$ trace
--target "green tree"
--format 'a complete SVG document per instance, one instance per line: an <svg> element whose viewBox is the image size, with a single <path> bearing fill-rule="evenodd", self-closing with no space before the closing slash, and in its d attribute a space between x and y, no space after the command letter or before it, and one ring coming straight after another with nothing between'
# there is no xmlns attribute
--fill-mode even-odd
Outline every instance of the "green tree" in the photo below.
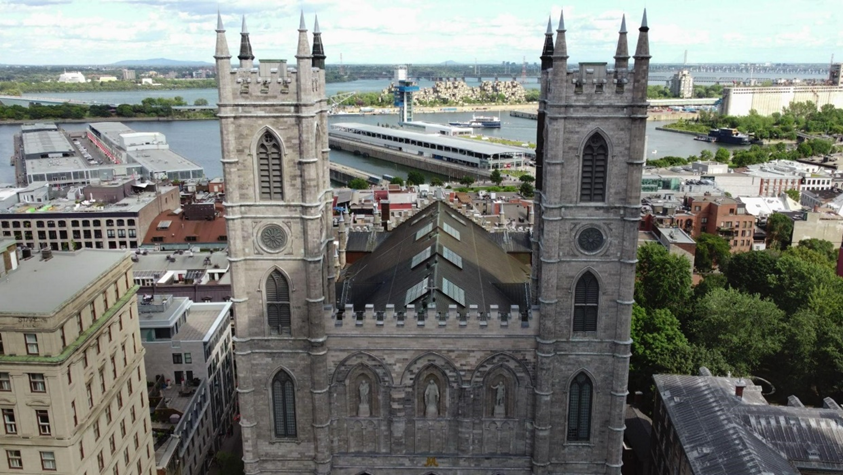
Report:
<svg viewBox="0 0 843 475"><path fill-rule="evenodd" d="M242 460L232 453L224 451L216 452L215 458L220 467L220 471L221 475L244 475L244 464Z"/></svg>
<svg viewBox="0 0 843 475"><path fill-rule="evenodd" d="M519 181L526 183L534 183L536 178L528 174L524 174L519 177Z"/></svg>
<svg viewBox="0 0 843 475"><path fill-rule="evenodd" d="M802 259L807 252L813 252L804 247L802 252L781 255L776 264L776 272L768 278L772 288L772 298L781 309L791 314L806 308L824 317L833 317L837 320L843 322L843 279L839 278L831 267Z"/></svg>
<svg viewBox="0 0 843 475"><path fill-rule="evenodd" d="M767 226L767 244L768 248L783 250L790 246L793 229L793 221L789 216L778 213L774 213L768 217Z"/></svg>
<svg viewBox="0 0 843 475"><path fill-rule="evenodd" d="M798 203L800 202L800 193L798 190L794 189L789 189L785 191L786 195Z"/></svg>
<svg viewBox="0 0 843 475"><path fill-rule="evenodd" d="M700 160L705 161L709 161L713 160L714 156L714 155L711 151L707 150L701 150L699 156Z"/></svg>
<svg viewBox="0 0 843 475"><path fill-rule="evenodd" d="M714 156L714 160L721 163L729 163L731 157L731 153L727 149L723 147L719 147L717 151Z"/></svg>
<svg viewBox="0 0 843 475"><path fill-rule="evenodd" d="M727 279L729 286L749 294L758 294L763 298L772 297L774 291L769 277L778 274L777 262L779 257L777 251L771 250L742 252L732 256L730 263L724 273Z"/></svg>
<svg viewBox="0 0 843 475"><path fill-rule="evenodd" d="M834 245L831 241L813 238L800 240L797 246L800 248L807 248L815 251L824 256L832 266L836 266L838 255L838 251L834 249Z"/></svg>
<svg viewBox="0 0 843 475"><path fill-rule="evenodd" d="M500 186L503 181L503 177L499 169L494 169L491 174L490 179L495 185Z"/></svg>
<svg viewBox="0 0 843 475"><path fill-rule="evenodd" d="M776 306L773 302L742 293L734 289L715 289L698 302L694 321L691 326L691 331L695 341L710 349L715 349L722 354L726 361L741 374L751 374L762 365L763 359L780 351L784 340L782 330L785 313Z"/></svg>
<svg viewBox="0 0 843 475"><path fill-rule="evenodd" d="M702 298L713 290L726 288L728 284L728 279L724 274L718 273L711 273L706 275L702 281L694 287L694 297L698 300Z"/></svg>
<svg viewBox="0 0 843 475"><path fill-rule="evenodd" d="M408 172L407 179L407 185L420 185L425 183L425 178L424 174L419 171L413 170Z"/></svg>
<svg viewBox="0 0 843 475"><path fill-rule="evenodd" d="M352 189L360 190L369 188L369 183L365 180L361 178L354 178L348 182L348 187Z"/></svg>
<svg viewBox="0 0 843 475"><path fill-rule="evenodd" d="M199 98L195 100L193 105L196 106L208 106L209 104L208 100L203 98Z"/></svg>
<svg viewBox="0 0 843 475"><path fill-rule="evenodd" d="M394 176L390 181L391 185L392 184L403 186L405 182L404 183L404 179L399 176Z"/></svg>
<svg viewBox="0 0 843 475"><path fill-rule="evenodd" d="M692 282L691 269L691 264L684 256L680 256L669 253L663 246L657 243L648 243L638 248L637 253L638 263L636 267L636 279L634 296L637 303L649 311L664 308L671 310L677 316L690 299Z"/></svg>
<svg viewBox="0 0 843 475"><path fill-rule="evenodd" d="M459 183L463 184L464 186L469 187L475 182L474 178L469 176L463 176L465 177L460 178Z"/></svg>
<svg viewBox="0 0 843 475"><path fill-rule="evenodd" d="M134 117L135 113L131 105L127 104L119 104L116 109L116 115L120 117Z"/></svg>
<svg viewBox="0 0 843 475"><path fill-rule="evenodd" d="M689 357L691 350L690 344L680 328L680 321L667 309L657 309L649 311L635 303L633 307L631 325L632 353L630 361L630 379L629 384L631 388L644 390L649 388L653 374L667 373L674 374L688 374L694 371L693 363Z"/></svg>
<svg viewBox="0 0 843 475"><path fill-rule="evenodd" d="M524 182L520 185L519 190L519 194L520 194L524 197L529 197L527 198L534 196L535 191L534 186L530 183L526 182Z"/></svg>
<svg viewBox="0 0 843 475"><path fill-rule="evenodd" d="M431 185L436 186L443 186L444 184L443 180L440 178L435 176L431 178Z"/></svg>
<svg viewBox="0 0 843 475"><path fill-rule="evenodd" d="M730 247L728 241L720 236L707 233L703 233L696 239L695 268L702 273L707 273L712 271L715 266L725 269L731 256Z"/></svg>

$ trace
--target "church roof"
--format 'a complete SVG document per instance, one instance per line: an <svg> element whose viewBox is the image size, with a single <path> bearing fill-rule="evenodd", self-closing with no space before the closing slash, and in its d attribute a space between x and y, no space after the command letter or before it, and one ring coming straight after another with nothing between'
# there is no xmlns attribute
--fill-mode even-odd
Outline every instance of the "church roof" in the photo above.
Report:
<svg viewBox="0 0 843 475"><path fill-rule="evenodd" d="M519 305L523 312L526 308L530 268L510 256L490 237L490 233L441 201L435 201L406 222L399 226L370 254L358 260L346 270L338 285L339 308L352 303L356 311L364 310L366 304L373 304L376 310L384 309L387 304L394 304L396 311L402 311L411 303L419 310L434 302L438 312L446 312L449 305L456 305L460 312L468 311L470 305L477 305L479 311L487 311L491 305L498 305L500 312L509 312L510 305Z"/></svg>

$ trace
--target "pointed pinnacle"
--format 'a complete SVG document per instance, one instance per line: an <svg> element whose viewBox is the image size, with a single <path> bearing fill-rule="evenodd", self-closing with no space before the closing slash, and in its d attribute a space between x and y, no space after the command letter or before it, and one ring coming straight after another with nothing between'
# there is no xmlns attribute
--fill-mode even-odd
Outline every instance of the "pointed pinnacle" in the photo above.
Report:
<svg viewBox="0 0 843 475"><path fill-rule="evenodd" d="M625 19L625 13L622 18L622 22L621 27L619 33L627 33L627 29Z"/></svg>
<svg viewBox="0 0 843 475"><path fill-rule="evenodd" d="M564 17L564 11L562 10L561 9L560 14L559 24L557 30L558 31L567 31L565 30Z"/></svg>
<svg viewBox="0 0 843 475"><path fill-rule="evenodd" d="M218 9L218 17L217 26L216 30L221 32L224 31L225 31L222 19L221 20L221 15Z"/></svg>
<svg viewBox="0 0 843 475"><path fill-rule="evenodd" d="M301 11L299 32L300 31L307 31L306 28L305 21L303 13L303 11Z"/></svg>
<svg viewBox="0 0 843 475"><path fill-rule="evenodd" d="M315 15L314 26L313 34L321 34L318 21L318 15Z"/></svg>
<svg viewBox="0 0 843 475"><path fill-rule="evenodd" d="M552 30L552 23L551 18L549 15L548 20L546 34L547 35L552 35L553 31Z"/></svg>
<svg viewBox="0 0 843 475"><path fill-rule="evenodd" d="M641 28L648 28L647 19L647 14L646 9L645 7L643 14L643 16L640 29Z"/></svg>
<svg viewBox="0 0 843 475"><path fill-rule="evenodd" d="M243 15L242 19L241 34L248 34L248 32L246 24L245 15Z"/></svg>

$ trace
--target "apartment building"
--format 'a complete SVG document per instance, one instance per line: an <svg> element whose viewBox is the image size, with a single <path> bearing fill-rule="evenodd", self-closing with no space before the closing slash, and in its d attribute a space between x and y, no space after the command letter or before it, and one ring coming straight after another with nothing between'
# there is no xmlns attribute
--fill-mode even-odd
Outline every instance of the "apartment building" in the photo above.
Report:
<svg viewBox="0 0 843 475"><path fill-rule="evenodd" d="M747 213L745 205L731 198L721 197L709 197L697 198L689 197L688 202L689 212L695 216L691 223L686 222L684 226L680 226L688 232L688 228L692 237L697 238L703 233L715 234L725 238L729 242L732 253L752 250L755 217Z"/></svg>
<svg viewBox="0 0 843 475"><path fill-rule="evenodd" d="M155 429L174 436L160 440L156 452L156 463L160 475L180 474L187 475L206 473L210 459L207 455L218 450L225 434L230 431L236 404L232 342L231 313L232 303L196 303L187 298L164 294L144 295L139 304L141 335L146 352L145 363L149 381L154 383L151 393L154 412L168 417L155 417L153 423ZM179 415L177 419L171 419L173 414Z"/></svg>
<svg viewBox="0 0 843 475"><path fill-rule="evenodd" d="M3 262L15 262L17 267L0 276L0 406L3 424L0 434L0 473L31 473L135 475L155 475L153 439L146 392L146 376L143 364L144 349L140 342L136 288L131 282L132 263L127 254L118 251L88 250L60 253L47 249L27 259L4 257ZM7 246L7 253L17 251Z"/></svg>
<svg viewBox="0 0 843 475"><path fill-rule="evenodd" d="M89 185L76 191L79 196L38 202L20 202L10 207L0 210L0 236L16 240L20 244L31 249L73 250L82 248L95 249L129 249L138 247L154 218L163 211L178 208L180 204L178 187L172 186L163 186L156 191L143 191L153 185L139 184L129 178L95 185Z"/></svg>

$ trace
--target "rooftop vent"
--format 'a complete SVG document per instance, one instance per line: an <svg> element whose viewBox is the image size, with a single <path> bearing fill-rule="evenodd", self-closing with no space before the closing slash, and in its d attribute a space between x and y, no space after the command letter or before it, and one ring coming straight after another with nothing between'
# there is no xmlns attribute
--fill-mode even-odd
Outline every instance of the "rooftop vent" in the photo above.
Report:
<svg viewBox="0 0 843 475"><path fill-rule="evenodd" d="M48 247L46 247L41 250L41 254L42 260L48 260L52 258L52 250Z"/></svg>

